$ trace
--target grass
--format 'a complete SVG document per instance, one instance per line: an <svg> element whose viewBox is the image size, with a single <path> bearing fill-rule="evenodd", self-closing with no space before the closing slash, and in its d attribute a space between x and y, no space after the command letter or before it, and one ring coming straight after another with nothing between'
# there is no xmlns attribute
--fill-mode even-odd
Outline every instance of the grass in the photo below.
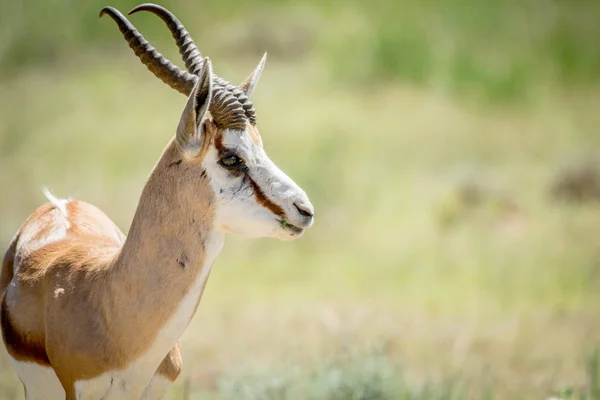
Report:
<svg viewBox="0 0 600 400"><path fill-rule="evenodd" d="M281 367L276 370L255 372L220 379L217 385L220 399L294 399L337 400L413 400L490 399L497 398L491 389L492 385L486 370L482 371L478 384L465 382L460 376L450 376L438 381L419 381L405 375L401 367L387 353L384 346L361 354L346 352L312 370L300 369L293 366ZM598 353L596 350L587 357L587 384L585 388L579 389L559 385L555 390L553 395L566 400L590 400L599 398L598 383ZM192 397L202 398L203 393L194 393ZM521 394L520 398L527 398Z"/></svg>
<svg viewBox="0 0 600 400"><path fill-rule="evenodd" d="M188 3L164 3L183 15L198 15L198 21L187 22L221 76L240 82L266 49L271 56L254 98L264 143L272 159L307 191L318 212L315 225L301 240L287 243L230 237L216 265L198 313L182 340L185 372L168 396L173 399L537 399L558 396L564 399L599 399L598 360L600 317L600 209L597 202L555 201L552 184L574 163L597 158L600 94L597 89L598 51L595 42L597 2L497 2L486 6L455 0L452 8L437 2L378 2L368 9L360 3L264 2L252 4L203 2L204 14ZM111 47L127 50L109 20L95 21L99 2L58 3L56 13L35 2L3 8L0 38L0 186L7 189L0 199L0 240L6 244L28 214L42 202L41 186L49 186L57 195L86 200L102 208L126 232L146 176L175 128L185 99L154 80L130 54L120 54ZM20 385L4 354L0 359L0 398L21 399ZM175 54L159 22L137 15L134 21L170 55Z"/></svg>
<svg viewBox="0 0 600 400"><path fill-rule="evenodd" d="M487 102L503 104L536 99L547 85L572 86L598 85L600 81L600 51L594 39L600 34L598 22L600 6L596 0L563 1L559 0L512 0L483 3L476 0L429 1L411 0L378 0L374 2L329 0L321 1L258 0L251 2L208 0L196 4L178 0L165 0L160 4L177 11L205 50L209 45L234 54L255 55L269 49L271 56L292 60L311 52L323 60L331 79L360 84L384 84L392 79ZM80 2L66 0L51 2L32 0L27 2L6 2L0 5L0 72L10 77L26 65L59 64L66 58L94 49L109 50L119 44L113 23L107 20L97 21L98 12L104 5L115 5L125 13L138 3L134 0L107 3L103 0ZM134 15L131 20L162 49L171 39L160 22L148 16Z"/></svg>
<svg viewBox="0 0 600 400"><path fill-rule="evenodd" d="M586 85L597 81L600 76L600 52L592 43L598 32L598 25L593 22L600 12L597 1L566 2L560 1L507 1L488 3L465 0L446 2L431 1L427 2L406 0L393 2L381 0L365 9L357 2L361 23L353 29L352 40L347 37L332 48L330 60L337 72L368 81L398 79L432 87L454 93L474 95L478 100L504 103L533 98L541 86L551 84L567 85L576 84ZM361 58L358 63L348 61L355 58Z"/></svg>
<svg viewBox="0 0 600 400"><path fill-rule="evenodd" d="M229 397L240 386L256 380L256 392L270 375L286 374L282 361L303 377L290 388L292 397L329 385L321 366L347 348L359 351L371 342L388 343L387 361L401 366L400 394L413 397L413 390L446 390L448 379L464 390L450 398L480 398L489 392L496 398L539 398L556 392L557 381L579 393L587 387L585 356L598 347L598 226L600 211L595 204L556 203L550 196L552 178L562 164L588 147L596 145L597 99L593 94L548 99L527 108L482 108L455 101L445 96L396 84L376 91L328 84L316 64L310 61L292 65L271 61L255 97L265 146L271 157L309 193L318 213L316 225L302 240L289 243L231 237L218 261L197 316L184 338L185 376L173 392L176 399L188 385L187 393ZM1 185L12 189L2 200L0 235L6 244L23 219L43 200L39 188L46 184L59 195L68 195L98 204L126 231L147 173L172 132L185 100L154 80L130 57L114 61L81 60L77 68L51 71L35 69L1 85ZM1 365L0 392L12 399L19 387L5 358ZM264 370L266 377L234 377L238 367L251 372ZM246 74L240 69L224 69L224 76L240 79ZM239 68L252 69L251 62L242 60ZM474 202L467 193L478 192Z"/></svg>

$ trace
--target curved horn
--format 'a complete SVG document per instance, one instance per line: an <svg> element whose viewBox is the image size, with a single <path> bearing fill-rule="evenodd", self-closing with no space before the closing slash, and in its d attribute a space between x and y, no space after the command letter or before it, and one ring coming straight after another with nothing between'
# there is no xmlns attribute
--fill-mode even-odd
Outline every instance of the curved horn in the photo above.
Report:
<svg viewBox="0 0 600 400"><path fill-rule="evenodd" d="M156 51L134 26L115 8L107 6L102 9L99 15L101 17L106 14L110 16L117 24L124 37L135 54L148 69L157 77L172 88L186 95L190 94L194 87L198 77L182 70L167 59L163 55Z"/></svg>
<svg viewBox="0 0 600 400"><path fill-rule="evenodd" d="M166 22L176 40L187 67L193 74L184 71L172 63L159 53L148 43L134 26L117 10L111 7L105 7L101 10L100 17L107 13L116 22L123 35L136 55L149 70L166 84L184 94L189 95L193 89L204 66L203 60L188 32L172 13L162 7L151 4L144 4L133 9L130 13L145 10L153 12ZM217 126L243 130L247 119L252 125L256 125L256 115L252 103L241 88L230 83L212 73L212 88L213 94L210 106L210 112Z"/></svg>
<svg viewBox="0 0 600 400"><path fill-rule="evenodd" d="M140 11L148 11L156 15L164 21L171 32L173 37L176 41L180 53L188 71L195 75L199 75L203 64L203 58L201 53L189 33L175 15L165 8L156 4L146 3L135 7L127 14L130 15Z"/></svg>

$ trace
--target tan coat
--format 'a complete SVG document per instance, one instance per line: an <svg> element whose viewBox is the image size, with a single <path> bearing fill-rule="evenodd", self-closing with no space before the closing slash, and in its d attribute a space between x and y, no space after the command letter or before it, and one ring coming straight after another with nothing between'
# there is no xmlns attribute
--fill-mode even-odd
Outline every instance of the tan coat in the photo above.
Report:
<svg viewBox="0 0 600 400"><path fill-rule="evenodd" d="M127 239L104 213L90 204L78 200L65 203L66 216L60 208L48 203L42 205L24 223L12 241L4 259L0 280L2 292L6 289L2 302L1 322L4 340L9 353L14 359L52 366L67 392L76 381L89 379L111 370L121 369L148 350L158 333L177 308L178 304L205 266L205 243L212 227L214 197L207 183L192 186L184 184L196 170L177 163L182 157L171 142L152 173L144 190ZM159 372L173 380L178 376L181 362L178 349L174 347L161 364ZM66 323L64 315L77 324Z"/></svg>

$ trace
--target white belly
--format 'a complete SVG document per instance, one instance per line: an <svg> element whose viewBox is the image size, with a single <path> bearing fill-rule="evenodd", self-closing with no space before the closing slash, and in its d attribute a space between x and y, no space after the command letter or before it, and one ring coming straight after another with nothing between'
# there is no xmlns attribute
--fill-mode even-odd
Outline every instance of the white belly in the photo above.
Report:
<svg viewBox="0 0 600 400"><path fill-rule="evenodd" d="M25 387L26 393L26 400L65 400L65 392L53 369L52 368L43 366L36 363L18 361L9 356L10 359L16 370L17 374Z"/></svg>

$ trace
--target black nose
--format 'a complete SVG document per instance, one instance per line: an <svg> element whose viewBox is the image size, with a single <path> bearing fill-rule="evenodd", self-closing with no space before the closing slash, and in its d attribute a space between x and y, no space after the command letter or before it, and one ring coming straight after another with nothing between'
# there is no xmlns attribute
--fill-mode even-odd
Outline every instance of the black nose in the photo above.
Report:
<svg viewBox="0 0 600 400"><path fill-rule="evenodd" d="M301 216L309 218L312 218L314 215L311 211L298 205L297 203L294 203L294 205L297 210Z"/></svg>

